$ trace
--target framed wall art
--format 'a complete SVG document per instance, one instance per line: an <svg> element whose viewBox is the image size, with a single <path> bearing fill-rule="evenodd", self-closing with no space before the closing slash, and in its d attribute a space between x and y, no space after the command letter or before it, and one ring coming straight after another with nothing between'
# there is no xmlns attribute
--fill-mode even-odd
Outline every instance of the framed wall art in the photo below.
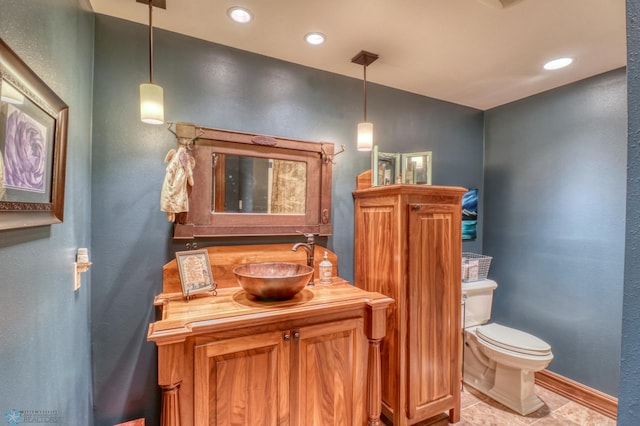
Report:
<svg viewBox="0 0 640 426"><path fill-rule="evenodd" d="M0 230L45 225L63 222L68 114L68 107L0 38Z"/></svg>
<svg viewBox="0 0 640 426"><path fill-rule="evenodd" d="M207 249L201 250L193 250L176 252L176 258L182 289L183 295L187 298L195 294L215 290L215 284L211 270Z"/></svg>
<svg viewBox="0 0 640 426"><path fill-rule="evenodd" d="M477 236L478 203L478 189L471 189L463 195L462 202L462 240L475 240Z"/></svg>

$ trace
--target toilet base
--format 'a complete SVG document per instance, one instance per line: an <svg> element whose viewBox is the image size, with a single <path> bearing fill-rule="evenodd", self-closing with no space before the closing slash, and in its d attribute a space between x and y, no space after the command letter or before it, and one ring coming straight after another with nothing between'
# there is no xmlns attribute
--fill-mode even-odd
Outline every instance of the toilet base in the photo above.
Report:
<svg viewBox="0 0 640 426"><path fill-rule="evenodd" d="M534 372L513 369L497 365L495 369L500 370L508 369L512 371L488 371L484 378L479 378L465 373L464 383L472 387L512 410L524 416L536 411L546 404L535 394L534 377ZM494 380L486 380L490 377L494 377Z"/></svg>
<svg viewBox="0 0 640 426"><path fill-rule="evenodd" d="M529 414L539 409L544 406L544 402L535 394L535 381L534 372L510 368L497 364L494 386L487 392L487 395L511 409L524 416Z"/></svg>
<svg viewBox="0 0 640 426"><path fill-rule="evenodd" d="M483 352L475 339L474 335L465 335L463 382L518 413L525 416L539 409L546 404L535 394L535 372L530 370L515 368L498 363L487 357Z"/></svg>

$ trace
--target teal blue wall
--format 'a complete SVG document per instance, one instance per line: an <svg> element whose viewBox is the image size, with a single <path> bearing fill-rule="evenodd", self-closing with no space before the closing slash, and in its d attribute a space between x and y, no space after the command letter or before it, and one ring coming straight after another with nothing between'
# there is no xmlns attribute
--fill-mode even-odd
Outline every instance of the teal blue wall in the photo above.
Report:
<svg viewBox="0 0 640 426"><path fill-rule="evenodd" d="M154 320L152 301L161 288L161 268L185 245L171 243L171 225L159 208L159 197L164 174L163 160L167 151L175 146L175 139L165 128L142 124L138 118L138 85L148 79L146 27L97 14L96 25L93 149L93 251L96 264L93 269L92 335L94 348L95 423L105 425L144 415L150 425L157 422L156 355L154 345L145 341L148 323ZM362 115L362 81L308 68L159 30L154 33L154 81L165 88L165 119L221 128L346 145L348 151L336 157L333 178L333 212L334 234L326 243L339 255L341 276L353 279L353 201L351 193L355 188L356 175L370 167L370 155L354 150L355 128ZM432 150L434 154L433 183L478 187L482 186L483 115L481 111L371 84L368 88L368 117L375 123L378 142L382 150ZM256 243L251 239L223 240L200 241L200 246L237 242ZM280 240L293 243L301 239L293 237Z"/></svg>
<svg viewBox="0 0 640 426"><path fill-rule="evenodd" d="M155 347L145 341L147 324L155 319L151 301L161 288L161 267L181 246L171 242L170 227L158 207L164 155L175 144L171 135L162 128L143 125L137 121L137 85L147 79L146 27L98 15L88 12L88 0L0 0L0 36L71 106L65 223L46 227L0 232L0 322L0 371L6 379L0 389L0 416L10 409L59 410L65 424L92 425L91 409L95 401L95 425L107 425L144 416L149 424L158 424ZM568 247L588 256L585 264L567 263L572 270L584 269L609 283L603 290L594 289L593 279L580 272L579 277L590 285L579 289L549 254L537 253L552 264L560 279L558 284L523 282L506 268L501 251L492 268L501 285L497 293L496 318L549 339L556 353L574 361L584 355L557 340L563 323L554 320L555 328L542 329L549 312L532 312L533 304L522 305L518 315L507 307L519 291L527 297L536 292L552 314L585 301L592 311L574 311L581 321L563 337L585 346L585 331L595 324L600 333L594 342L599 351L622 340L619 425L640 424L640 393L637 388L639 333L640 264L636 262L638 243L639 158L640 104L637 53L640 49L637 2L627 0L629 41L629 176L627 199L626 261L621 291L620 235L621 201L620 170L615 167L621 160L619 122L624 105L621 70L512 105L487 113L487 136L508 125L490 121L508 117L520 120L531 111L532 122L522 121L513 138L523 150L521 135L545 133L535 127L553 122L543 110L573 99L569 109L594 113L591 117L613 127L605 145L613 150L604 154L606 172L596 184L601 195L614 202L615 210L593 225L596 238L582 245L564 241L549 246L550 253L566 257ZM165 87L167 119L211 126L313 140L325 140L351 147L361 108L361 82L158 30L156 34L156 81ZM484 240L488 252L499 239L514 245L513 235L505 235L493 220L498 202L488 187L496 184L492 176L503 155L488 141L487 188L482 187L483 114L479 111L375 85L369 85L368 107L382 150L434 150L434 184L479 187L486 201ZM356 174L368 168L369 156L350 150L336 159L333 188L335 235L325 242L340 255L340 274L353 278L352 192ZM605 392L616 395L615 349L584 366L585 373L574 374L575 368L559 360L550 366ZM89 245L94 263L79 293L73 293L71 267L77 247ZM578 103L589 95L605 94L604 110ZM551 145L550 150L573 164L574 158ZM606 261L602 269L592 267L596 253ZM481 241L465 244L465 250L480 251ZM601 135L588 134L583 137L591 147ZM521 169L514 183L520 188L527 173ZM574 135L552 135L563 140L579 139ZM547 286L549 297L541 297L539 286ZM603 301L594 308L592 290ZM533 245L545 245L536 234L532 236ZM226 244L240 241L216 240L205 244ZM571 185L581 180L570 172ZM536 228L548 233L546 221ZM606 379L597 371L603 362ZM531 205L519 195L523 209ZM550 227L567 233L558 223ZM614 233L604 238L601 228ZM92 91L92 72L95 65L95 84ZM568 119L577 120L578 114L570 113Z"/></svg>
<svg viewBox="0 0 640 426"><path fill-rule="evenodd" d="M549 366L550 370L616 397L619 378L621 312L624 262L624 249L626 158L626 71L620 69L493 109L485 113L485 186L484 253L494 257L490 274L499 284L494 298L493 317L495 321L530 332L548 342L556 357Z"/></svg>
<svg viewBox="0 0 640 426"><path fill-rule="evenodd" d="M624 299L622 315L622 344L619 395L618 424L623 426L640 424L640 390L638 385L640 373L640 264L640 214L640 148L640 5L637 0L627 0L627 63L628 75L627 79L628 107L628 144L627 148L628 166L626 211L627 211L625 264L624 277Z"/></svg>
<svg viewBox="0 0 640 426"><path fill-rule="evenodd" d="M49 226L0 232L0 419L3 423L7 410L56 411L61 419L60 425L91 425L92 411L91 349L89 321L91 284L90 274L84 274L82 287L77 293L73 292L73 264L78 247L90 247L91 239L90 205L92 96L94 17L87 0L29 0L0 0L0 37L70 106L64 223Z"/></svg>

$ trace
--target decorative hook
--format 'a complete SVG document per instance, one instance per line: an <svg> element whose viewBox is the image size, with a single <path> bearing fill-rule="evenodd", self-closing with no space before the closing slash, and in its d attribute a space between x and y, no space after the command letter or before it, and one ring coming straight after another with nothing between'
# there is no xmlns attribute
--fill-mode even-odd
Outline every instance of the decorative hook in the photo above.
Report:
<svg viewBox="0 0 640 426"><path fill-rule="evenodd" d="M333 160L336 156L344 152L345 150L345 146L343 143L341 146L341 150L337 152L332 155L328 155L324 149L324 146L321 146L322 156L324 163L328 163L331 162L332 164L336 164Z"/></svg>
<svg viewBox="0 0 640 426"><path fill-rule="evenodd" d="M191 138L179 137L175 131L171 128L174 123L175 125L175 122L170 122L169 120L167 129L178 139L178 144L181 145L185 146L187 149L191 150L193 147L194 142L201 136L205 133L203 129L199 129L198 133L195 137Z"/></svg>

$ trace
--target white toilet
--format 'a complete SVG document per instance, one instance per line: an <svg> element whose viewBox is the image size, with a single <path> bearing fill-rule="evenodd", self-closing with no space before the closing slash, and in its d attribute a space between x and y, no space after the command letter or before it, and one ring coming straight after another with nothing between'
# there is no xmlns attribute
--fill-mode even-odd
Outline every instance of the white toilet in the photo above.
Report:
<svg viewBox="0 0 640 426"><path fill-rule="evenodd" d="M465 383L522 415L530 414L543 406L543 401L535 394L534 373L547 367L553 358L550 346L542 340L525 332L493 323L488 323L491 313L493 292L498 286L494 280L485 280L461 283L464 303L463 309L464 343L464 361L463 378Z"/></svg>

